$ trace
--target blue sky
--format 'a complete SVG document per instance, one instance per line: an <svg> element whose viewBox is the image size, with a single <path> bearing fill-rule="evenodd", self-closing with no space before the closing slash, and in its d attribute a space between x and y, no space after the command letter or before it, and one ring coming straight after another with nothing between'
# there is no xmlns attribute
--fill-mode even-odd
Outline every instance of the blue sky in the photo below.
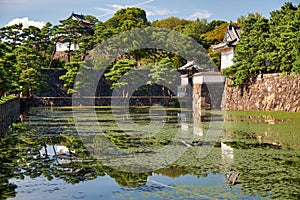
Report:
<svg viewBox="0 0 300 200"><path fill-rule="evenodd" d="M227 21L236 21L238 17L252 12L256 12L260 13L264 16L269 17L269 12L280 8L286 1L282 0L109 0L28 0L0 0L0 27L4 26L14 19L19 18L29 18L26 20L44 23L49 21L53 24L58 24L59 20L67 18L73 10L76 13L89 14L97 17L100 21L104 21L111 17L115 11L123 7L133 6L142 8L146 11L148 20L153 21L153 20L166 18L172 16L188 19L205 18L209 21L220 19ZM289 0L295 4L299 4L299 0Z"/></svg>

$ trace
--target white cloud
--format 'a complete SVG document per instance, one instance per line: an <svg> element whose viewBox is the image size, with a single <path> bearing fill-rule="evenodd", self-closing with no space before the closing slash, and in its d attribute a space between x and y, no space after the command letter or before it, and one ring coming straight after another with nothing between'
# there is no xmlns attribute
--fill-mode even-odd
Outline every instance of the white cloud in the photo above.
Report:
<svg viewBox="0 0 300 200"><path fill-rule="evenodd" d="M191 19L195 19L197 18L202 19L206 19L211 17L212 15L213 14L206 10L201 10L196 12L187 18Z"/></svg>
<svg viewBox="0 0 300 200"><path fill-rule="evenodd" d="M23 28L26 28L30 26L34 26L40 28L42 28L45 24L44 22L29 20L28 17L23 17L25 18L17 18L10 21L6 26L10 26L16 24L22 23L23 24Z"/></svg>

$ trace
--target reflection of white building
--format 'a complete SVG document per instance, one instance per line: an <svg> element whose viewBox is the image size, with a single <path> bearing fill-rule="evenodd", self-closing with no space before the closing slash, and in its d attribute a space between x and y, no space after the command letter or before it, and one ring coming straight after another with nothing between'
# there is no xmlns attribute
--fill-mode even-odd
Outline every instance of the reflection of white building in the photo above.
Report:
<svg viewBox="0 0 300 200"><path fill-rule="evenodd" d="M221 141L221 146L222 160L227 164L233 163L234 155L234 149L231 147L222 142Z"/></svg>
<svg viewBox="0 0 300 200"><path fill-rule="evenodd" d="M69 155L70 153L69 149L65 146L63 145L59 145L59 143L56 147L57 150L56 151L57 155Z"/></svg>
<svg viewBox="0 0 300 200"><path fill-rule="evenodd" d="M59 144L58 144L53 148L56 148L56 152L55 157L59 158L60 160L59 159L60 164L67 164L71 162L71 157L69 157L71 153L75 153L75 151L70 151L66 146Z"/></svg>
<svg viewBox="0 0 300 200"><path fill-rule="evenodd" d="M184 113L178 113L177 115L181 125L181 129L183 133L188 133L189 129L189 125L187 115Z"/></svg>
<svg viewBox="0 0 300 200"><path fill-rule="evenodd" d="M203 135L203 130L200 126L199 122L194 119L193 123L191 124L189 121L190 118L187 117L185 113L178 113L178 116L181 123L181 130L185 133L192 133L196 136L198 136L202 137Z"/></svg>
<svg viewBox="0 0 300 200"><path fill-rule="evenodd" d="M241 30L239 26L228 25L223 42L219 44L211 46L212 50L220 50L221 52L221 70L222 70L229 67L233 65L233 61L232 60L234 56L234 51L235 47L239 41L240 40L240 36Z"/></svg>
<svg viewBox="0 0 300 200"><path fill-rule="evenodd" d="M188 121L187 115L184 113L178 113L177 115L179 119L181 122L185 122Z"/></svg>
<svg viewBox="0 0 300 200"><path fill-rule="evenodd" d="M47 156L53 156L66 155L70 155L70 153L75 153L75 151L70 151L66 146L59 144L55 145L46 145L46 147L41 148L39 151L40 154L43 158L47 153Z"/></svg>
<svg viewBox="0 0 300 200"><path fill-rule="evenodd" d="M224 164L223 166L223 170L225 170L226 174L226 179L227 177L228 184L233 185L239 182L240 174L238 170L234 167L234 149L231 147L222 142L221 143L221 150L222 160Z"/></svg>
<svg viewBox="0 0 300 200"><path fill-rule="evenodd" d="M193 131L194 135L196 135L202 137L203 135L203 129L198 125L194 124L194 130Z"/></svg>
<svg viewBox="0 0 300 200"><path fill-rule="evenodd" d="M182 121L181 126L181 130L184 132L188 133L189 128L189 124L187 123L183 123Z"/></svg>

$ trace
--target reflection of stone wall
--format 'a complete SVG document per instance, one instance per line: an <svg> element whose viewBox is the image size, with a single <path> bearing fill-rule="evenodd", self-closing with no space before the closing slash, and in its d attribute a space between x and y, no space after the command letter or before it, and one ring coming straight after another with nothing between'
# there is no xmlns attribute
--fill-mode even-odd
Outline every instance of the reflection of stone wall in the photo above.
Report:
<svg viewBox="0 0 300 200"><path fill-rule="evenodd" d="M129 105L131 106L149 106L154 105L169 106L173 107L178 106L178 102L177 98L163 97L148 97L144 96L146 97L133 97L129 99L125 97L83 97L80 99L73 98L76 100L73 103L78 106L89 106L93 105L98 106L110 106L111 104L111 99L113 99L114 105L127 106L129 106L125 103L129 101ZM34 106L72 106L72 97L34 97L36 98L29 99L23 98L21 99L22 105L23 107L27 105Z"/></svg>
<svg viewBox="0 0 300 200"><path fill-rule="evenodd" d="M226 110L270 110L283 111L300 112L300 75L296 75L294 76L290 75L272 74L268 74L263 76L263 78L258 77L255 83L247 87L225 87L226 95ZM226 79L226 84L230 83L230 80Z"/></svg>
<svg viewBox="0 0 300 200"><path fill-rule="evenodd" d="M2 104L0 104L0 133L2 133L9 128L9 126L19 118L20 112L20 100L17 98L9 100L8 101Z"/></svg>

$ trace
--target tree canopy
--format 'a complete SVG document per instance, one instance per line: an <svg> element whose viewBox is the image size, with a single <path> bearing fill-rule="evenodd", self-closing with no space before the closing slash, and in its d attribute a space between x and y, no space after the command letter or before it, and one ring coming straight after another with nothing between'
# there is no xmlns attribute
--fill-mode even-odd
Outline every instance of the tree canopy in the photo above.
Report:
<svg viewBox="0 0 300 200"><path fill-rule="evenodd" d="M240 18L242 29L241 39L236 48L234 60L235 64L231 67L224 70L223 73L229 78L233 80L232 86L239 86L239 85L251 83L251 80L256 78L259 74L272 73L285 73L300 72L299 46L300 36L299 34L300 30L300 3L297 7L290 3L285 3L280 10L272 11L270 19L265 18L257 14L250 14L249 16Z"/></svg>

